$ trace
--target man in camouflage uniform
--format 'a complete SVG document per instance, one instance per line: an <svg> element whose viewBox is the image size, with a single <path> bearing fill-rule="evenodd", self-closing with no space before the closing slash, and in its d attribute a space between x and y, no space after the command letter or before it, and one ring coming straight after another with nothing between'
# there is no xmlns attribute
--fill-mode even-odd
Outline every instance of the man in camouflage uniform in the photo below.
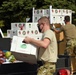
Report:
<svg viewBox="0 0 76 75"><path fill-rule="evenodd" d="M69 16L65 16L64 20L65 24L64 27L62 24L61 29L60 31L55 29L53 30L58 33L62 31L63 31L66 39L66 48L64 54L66 54L70 55L74 52L76 52L75 49L76 51L75 47L76 49L76 29L75 25L70 23L70 17Z"/></svg>
<svg viewBox="0 0 76 75"><path fill-rule="evenodd" d="M39 52L38 56L40 57L38 57L39 61L41 61L43 63L42 66L39 67L37 71L37 75L54 75L54 73L56 69L57 55L58 51L57 50L57 42L55 34L50 28L50 22L49 18L45 17L41 17L38 21L38 27L40 32L43 33L42 40L36 40L32 38L28 37L27 36L24 40L26 43L30 43L35 45L35 46L39 47L38 52L39 50L38 54Z"/></svg>
<svg viewBox="0 0 76 75"><path fill-rule="evenodd" d="M48 62L46 63L45 63L41 66L38 68L38 72L37 75L54 75L54 74L56 70L56 65L57 64Z"/></svg>

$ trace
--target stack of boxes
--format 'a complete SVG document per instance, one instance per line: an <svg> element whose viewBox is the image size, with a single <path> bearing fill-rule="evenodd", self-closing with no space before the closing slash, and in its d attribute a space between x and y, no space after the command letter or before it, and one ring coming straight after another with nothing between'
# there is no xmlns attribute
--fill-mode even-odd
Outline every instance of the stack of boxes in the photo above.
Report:
<svg viewBox="0 0 76 75"><path fill-rule="evenodd" d="M12 36L19 36L23 37L27 36L34 37L41 36L41 33L39 33L37 25L37 23L11 23L11 29L8 29L7 32L7 37L12 38L14 37Z"/></svg>
<svg viewBox="0 0 76 75"><path fill-rule="evenodd" d="M36 64L37 62L37 56L38 52L37 47L31 44L27 44L23 42L22 42L26 36L33 38L37 40L41 40L42 36L42 35L43 34L39 33L37 25L37 23L11 23L11 30L7 30L7 37L8 37L12 38L11 49L10 50L12 53L16 58L18 60L31 63Z"/></svg>
<svg viewBox="0 0 76 75"><path fill-rule="evenodd" d="M50 24L55 24L60 23L62 25L66 24L64 22L64 18L66 15L70 16L71 20L70 22L72 22L72 15L73 11L68 9L53 9L51 5L49 8L50 9L37 9L33 8L33 13L32 18L33 22L37 22L39 18L43 16L47 16L50 20Z"/></svg>

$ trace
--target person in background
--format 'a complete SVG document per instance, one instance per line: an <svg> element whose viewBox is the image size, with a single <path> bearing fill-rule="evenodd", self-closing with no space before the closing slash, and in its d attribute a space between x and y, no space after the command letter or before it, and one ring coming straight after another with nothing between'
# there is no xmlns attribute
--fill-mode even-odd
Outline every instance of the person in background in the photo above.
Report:
<svg viewBox="0 0 76 75"><path fill-rule="evenodd" d="M58 50L57 46L57 42L55 34L50 28L50 22L49 18L48 18L44 16L42 17L38 20L38 28L41 33L43 33L42 40L35 40L34 38L26 37L25 38L23 41L27 43L33 44L34 45L38 47L39 48L38 51L39 51L38 54L38 61L41 61L43 63L42 66L39 67L37 71L37 75L53 75L56 69L56 65L58 52L57 48Z"/></svg>
<svg viewBox="0 0 76 75"><path fill-rule="evenodd" d="M62 25L60 30L56 30L54 27L53 30L57 33L58 33L62 31L64 32L64 35L66 39L66 48L64 52L64 54L71 55L72 54L74 49L76 46L76 29L75 25L70 23L70 16L65 16L64 19L65 25Z"/></svg>

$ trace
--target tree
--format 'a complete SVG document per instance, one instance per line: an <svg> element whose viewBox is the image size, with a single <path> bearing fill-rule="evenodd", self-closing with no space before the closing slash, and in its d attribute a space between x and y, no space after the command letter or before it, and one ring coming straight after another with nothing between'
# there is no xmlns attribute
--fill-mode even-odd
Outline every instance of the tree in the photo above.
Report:
<svg viewBox="0 0 76 75"><path fill-rule="evenodd" d="M32 8L35 7L35 0L29 1L31 0L16 0L18 1L14 0L8 0L10 1L6 0L8 1L3 1L3 3L0 8L0 19L5 21L5 28L10 28L11 22L25 22L26 21L26 17L29 17L31 13L30 11L32 11Z"/></svg>
<svg viewBox="0 0 76 75"><path fill-rule="evenodd" d="M76 0L68 0L70 1L66 0L38 0L37 3L36 9L37 8L38 9L42 8L46 9L49 8L49 7L51 4L53 8L62 9L69 9L76 12ZM76 13L75 13L72 15L73 17L72 16L73 20L72 20L75 25L76 23L76 18L75 20L76 16Z"/></svg>
<svg viewBox="0 0 76 75"><path fill-rule="evenodd" d="M4 25L4 21L2 20L0 20L0 27L1 29Z"/></svg>
<svg viewBox="0 0 76 75"><path fill-rule="evenodd" d="M46 9L48 9L51 4L53 8L55 8L59 9L57 8L62 9L70 9L76 12L76 0L68 0L70 1L66 0L1 0L0 3L0 20L3 20L4 22L5 27L4 25L4 27L8 29L10 26L12 21L13 22L26 22L26 18L29 17L31 18L32 16L32 8L35 7L37 9L43 9L41 8ZM76 13L72 15L74 15L73 18L73 22L75 20L76 22L75 16L76 18Z"/></svg>

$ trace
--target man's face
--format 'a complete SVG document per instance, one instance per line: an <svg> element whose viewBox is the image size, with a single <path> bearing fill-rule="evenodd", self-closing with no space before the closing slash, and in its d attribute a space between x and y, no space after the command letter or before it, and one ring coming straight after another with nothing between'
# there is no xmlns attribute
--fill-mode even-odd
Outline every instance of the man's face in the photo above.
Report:
<svg viewBox="0 0 76 75"><path fill-rule="evenodd" d="M41 25L43 24L38 23L38 26L37 24L39 32L42 32L42 26Z"/></svg>
<svg viewBox="0 0 76 75"><path fill-rule="evenodd" d="M38 26L39 32L43 32L42 33L44 32L44 27L45 23L40 20L38 22Z"/></svg>

